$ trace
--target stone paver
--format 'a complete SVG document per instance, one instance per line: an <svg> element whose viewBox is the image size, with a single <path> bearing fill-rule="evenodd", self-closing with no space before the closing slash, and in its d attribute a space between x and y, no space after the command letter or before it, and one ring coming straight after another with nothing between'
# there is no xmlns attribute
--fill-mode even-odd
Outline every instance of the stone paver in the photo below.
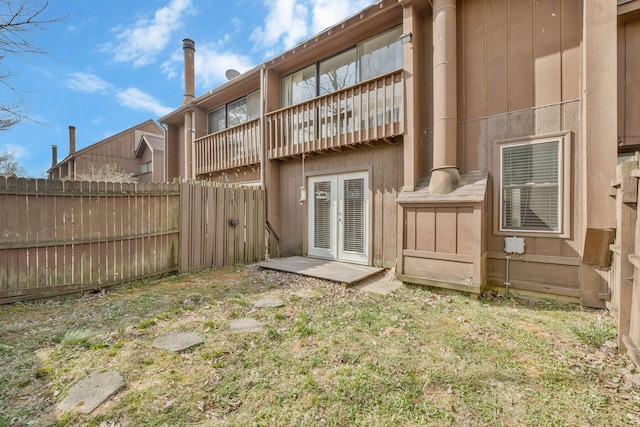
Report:
<svg viewBox="0 0 640 427"><path fill-rule="evenodd" d="M203 343L203 340L194 332L176 332L156 338L153 342L153 347L155 348L164 349L175 352L182 352L192 347Z"/></svg>
<svg viewBox="0 0 640 427"><path fill-rule="evenodd" d="M383 277L365 282L365 283L354 286L355 289L362 291L384 295L388 295L395 291L403 286L402 282L396 280L392 280Z"/></svg>
<svg viewBox="0 0 640 427"><path fill-rule="evenodd" d="M58 405L58 410L63 411L76 410L82 413L86 414L90 413L125 386L123 379L116 371L109 371L107 372L94 374L78 383L71 388L68 395Z"/></svg>
<svg viewBox="0 0 640 427"><path fill-rule="evenodd" d="M259 300L255 301L252 302L253 306L259 308L267 308L280 307L284 305L283 301L279 299L270 297L266 297Z"/></svg>
<svg viewBox="0 0 640 427"><path fill-rule="evenodd" d="M299 296L297 297L308 299L321 298L323 295L320 291L304 289L294 292L294 295Z"/></svg>
<svg viewBox="0 0 640 427"><path fill-rule="evenodd" d="M235 332L257 332L262 331L263 327L262 323L250 318L241 318L243 319L238 319L230 321L230 329Z"/></svg>

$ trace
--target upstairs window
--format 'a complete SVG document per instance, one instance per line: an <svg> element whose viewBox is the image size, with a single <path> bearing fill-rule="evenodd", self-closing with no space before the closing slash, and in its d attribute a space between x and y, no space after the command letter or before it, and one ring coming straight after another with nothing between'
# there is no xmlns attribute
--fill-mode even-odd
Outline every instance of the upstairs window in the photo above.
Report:
<svg viewBox="0 0 640 427"><path fill-rule="evenodd" d="M360 80L364 81L386 74L403 67L403 49L400 39L402 31L402 27L398 27L390 31L361 43L358 48L360 57Z"/></svg>
<svg viewBox="0 0 640 427"><path fill-rule="evenodd" d="M283 101L285 106L293 105L304 102L313 98L316 96L316 70L315 64L288 76L283 79Z"/></svg>
<svg viewBox="0 0 640 427"><path fill-rule="evenodd" d="M523 231L560 233L562 231L564 182L563 159L563 138L558 138L521 143L505 144L500 147L500 231Z"/></svg>
<svg viewBox="0 0 640 427"><path fill-rule="evenodd" d="M207 115L207 128L209 134L218 132L225 129L233 127L258 118L260 111L260 95L259 91L255 91L242 98L210 111Z"/></svg>
<svg viewBox="0 0 640 427"><path fill-rule="evenodd" d="M282 102L285 107L305 102L318 96L329 94L402 68L403 64L403 49L400 39L402 28L399 26L358 44L355 47L307 67L283 78L282 83Z"/></svg>
<svg viewBox="0 0 640 427"><path fill-rule="evenodd" d="M323 95L335 92L353 85L357 83L356 56L356 49L351 49L319 63L319 83L318 94Z"/></svg>

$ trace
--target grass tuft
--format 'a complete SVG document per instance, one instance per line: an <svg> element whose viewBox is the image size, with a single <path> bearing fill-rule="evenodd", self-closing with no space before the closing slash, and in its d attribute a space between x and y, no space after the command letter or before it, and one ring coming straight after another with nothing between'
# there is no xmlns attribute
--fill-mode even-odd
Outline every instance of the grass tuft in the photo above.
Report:
<svg viewBox="0 0 640 427"><path fill-rule="evenodd" d="M596 347L602 346L605 342L616 338L616 330L614 326L599 320L598 322L571 326L571 330L578 339L585 344Z"/></svg>
<svg viewBox="0 0 640 427"><path fill-rule="evenodd" d="M60 342L62 347L72 347L77 346L87 348L91 346L90 340L95 336L95 333L89 330L83 329L76 329L78 330L69 331L65 333Z"/></svg>

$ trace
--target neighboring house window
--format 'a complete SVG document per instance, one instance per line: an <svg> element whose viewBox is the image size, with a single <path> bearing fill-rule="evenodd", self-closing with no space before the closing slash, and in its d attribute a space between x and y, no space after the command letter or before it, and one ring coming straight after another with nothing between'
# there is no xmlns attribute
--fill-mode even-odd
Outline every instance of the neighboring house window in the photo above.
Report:
<svg viewBox="0 0 640 427"><path fill-rule="evenodd" d="M150 161L143 163L141 166L141 173L145 173L153 171L152 170L152 161Z"/></svg>
<svg viewBox="0 0 640 427"><path fill-rule="evenodd" d="M565 151L563 145L568 143L562 138L555 138L526 142L500 145L500 231L524 231L561 233L563 228L564 173L563 168Z"/></svg>
<svg viewBox="0 0 640 427"><path fill-rule="evenodd" d="M370 79L383 75L403 67L403 49L400 40L402 27L397 27L386 32L360 43L353 48L327 59L309 66L283 78L282 83L283 106L286 107L307 101L317 96L331 93Z"/></svg>
<svg viewBox="0 0 640 427"><path fill-rule="evenodd" d="M207 121L208 133L214 133L225 129L230 128L255 119L259 117L260 107L259 109L260 95L259 91L255 91L242 98L210 111L207 115Z"/></svg>

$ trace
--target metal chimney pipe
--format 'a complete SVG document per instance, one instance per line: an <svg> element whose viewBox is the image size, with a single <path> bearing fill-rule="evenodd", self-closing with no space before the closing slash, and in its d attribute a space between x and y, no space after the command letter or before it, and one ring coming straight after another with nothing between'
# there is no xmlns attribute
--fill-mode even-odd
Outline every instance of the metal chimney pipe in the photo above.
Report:
<svg viewBox="0 0 640 427"><path fill-rule="evenodd" d="M434 123L433 146L433 166L429 189L431 193L438 194L450 193L459 185L461 180L457 166L457 74L456 37L456 0L433 0L433 84L434 92L433 107Z"/></svg>
<svg viewBox="0 0 640 427"><path fill-rule="evenodd" d="M186 104L195 98L195 70L194 66L195 44L193 40L186 38L183 41L184 65L184 93L183 104Z"/></svg>
<svg viewBox="0 0 640 427"><path fill-rule="evenodd" d="M69 153L70 155L75 153L76 149L76 147L75 126L69 126Z"/></svg>
<svg viewBox="0 0 640 427"><path fill-rule="evenodd" d="M53 167L58 164L57 155L57 145L52 145L52 167Z"/></svg>

